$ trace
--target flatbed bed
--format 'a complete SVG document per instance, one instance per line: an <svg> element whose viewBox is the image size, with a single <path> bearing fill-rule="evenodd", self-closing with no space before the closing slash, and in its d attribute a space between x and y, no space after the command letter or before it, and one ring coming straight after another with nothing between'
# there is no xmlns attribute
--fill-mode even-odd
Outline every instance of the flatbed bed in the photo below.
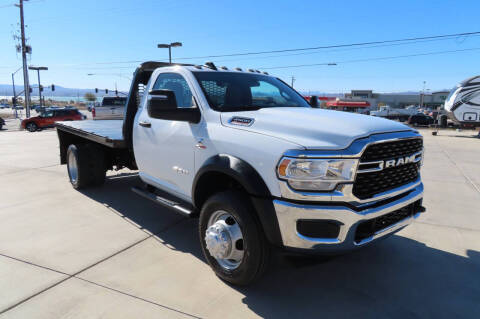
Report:
<svg viewBox="0 0 480 319"><path fill-rule="evenodd" d="M72 121L56 122L55 125L58 130L67 132L101 144L111 148L127 148L127 145L123 136L122 130L123 124L123 120L87 120L83 121Z"/></svg>

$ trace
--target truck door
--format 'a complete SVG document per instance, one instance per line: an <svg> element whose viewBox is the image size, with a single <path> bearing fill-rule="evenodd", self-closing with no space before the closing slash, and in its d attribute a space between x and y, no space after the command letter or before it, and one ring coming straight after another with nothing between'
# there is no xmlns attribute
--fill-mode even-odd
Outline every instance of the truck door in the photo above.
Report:
<svg viewBox="0 0 480 319"><path fill-rule="evenodd" d="M148 183L172 193L186 200L191 201L191 187L195 173L194 164L194 158L195 146L198 142L198 136L201 129L201 124L196 124L185 121L177 121L151 118L148 114L146 103L138 114L133 128L134 140L134 151L141 178ZM165 89L173 91L177 102L177 108L186 108L197 107L192 96L192 91L184 77L176 73L160 73L150 89L154 90Z"/></svg>

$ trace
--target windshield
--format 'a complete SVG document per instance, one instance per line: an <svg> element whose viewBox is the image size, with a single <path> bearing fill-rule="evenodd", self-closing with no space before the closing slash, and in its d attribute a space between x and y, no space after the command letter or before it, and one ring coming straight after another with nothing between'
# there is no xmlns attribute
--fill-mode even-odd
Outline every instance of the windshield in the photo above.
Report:
<svg viewBox="0 0 480 319"><path fill-rule="evenodd" d="M306 100L295 91L278 79L260 74L248 73L220 72L193 72L203 91L206 96L211 107L216 110L224 112L265 108L272 107L310 107Z"/></svg>
<svg viewBox="0 0 480 319"><path fill-rule="evenodd" d="M455 86L450 92L446 99L447 102L453 95L460 86L462 84L458 84L460 85Z"/></svg>

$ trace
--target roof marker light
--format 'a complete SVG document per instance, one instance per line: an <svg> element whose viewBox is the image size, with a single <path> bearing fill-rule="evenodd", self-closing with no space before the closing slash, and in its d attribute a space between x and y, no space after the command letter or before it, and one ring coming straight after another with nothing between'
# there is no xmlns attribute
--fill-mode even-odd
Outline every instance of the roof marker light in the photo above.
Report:
<svg viewBox="0 0 480 319"><path fill-rule="evenodd" d="M238 71L243 71L240 67L236 67L235 70Z"/></svg>
<svg viewBox="0 0 480 319"><path fill-rule="evenodd" d="M219 67L223 70L227 70L229 69L225 66L224 66Z"/></svg>
<svg viewBox="0 0 480 319"><path fill-rule="evenodd" d="M217 68L213 62L206 62L205 65L209 68L213 70L217 70Z"/></svg>

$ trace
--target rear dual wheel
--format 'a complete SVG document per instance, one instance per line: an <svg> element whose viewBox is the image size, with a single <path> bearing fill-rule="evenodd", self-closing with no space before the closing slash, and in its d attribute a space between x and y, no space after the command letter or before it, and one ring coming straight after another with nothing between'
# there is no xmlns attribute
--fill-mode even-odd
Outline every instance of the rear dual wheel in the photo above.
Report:
<svg viewBox="0 0 480 319"><path fill-rule="evenodd" d="M79 144L75 145L73 144L68 147L67 154L67 166L69 178L72 185L75 189L80 189L92 186L98 186L103 184L106 176L105 153L101 147L94 144Z"/></svg>

